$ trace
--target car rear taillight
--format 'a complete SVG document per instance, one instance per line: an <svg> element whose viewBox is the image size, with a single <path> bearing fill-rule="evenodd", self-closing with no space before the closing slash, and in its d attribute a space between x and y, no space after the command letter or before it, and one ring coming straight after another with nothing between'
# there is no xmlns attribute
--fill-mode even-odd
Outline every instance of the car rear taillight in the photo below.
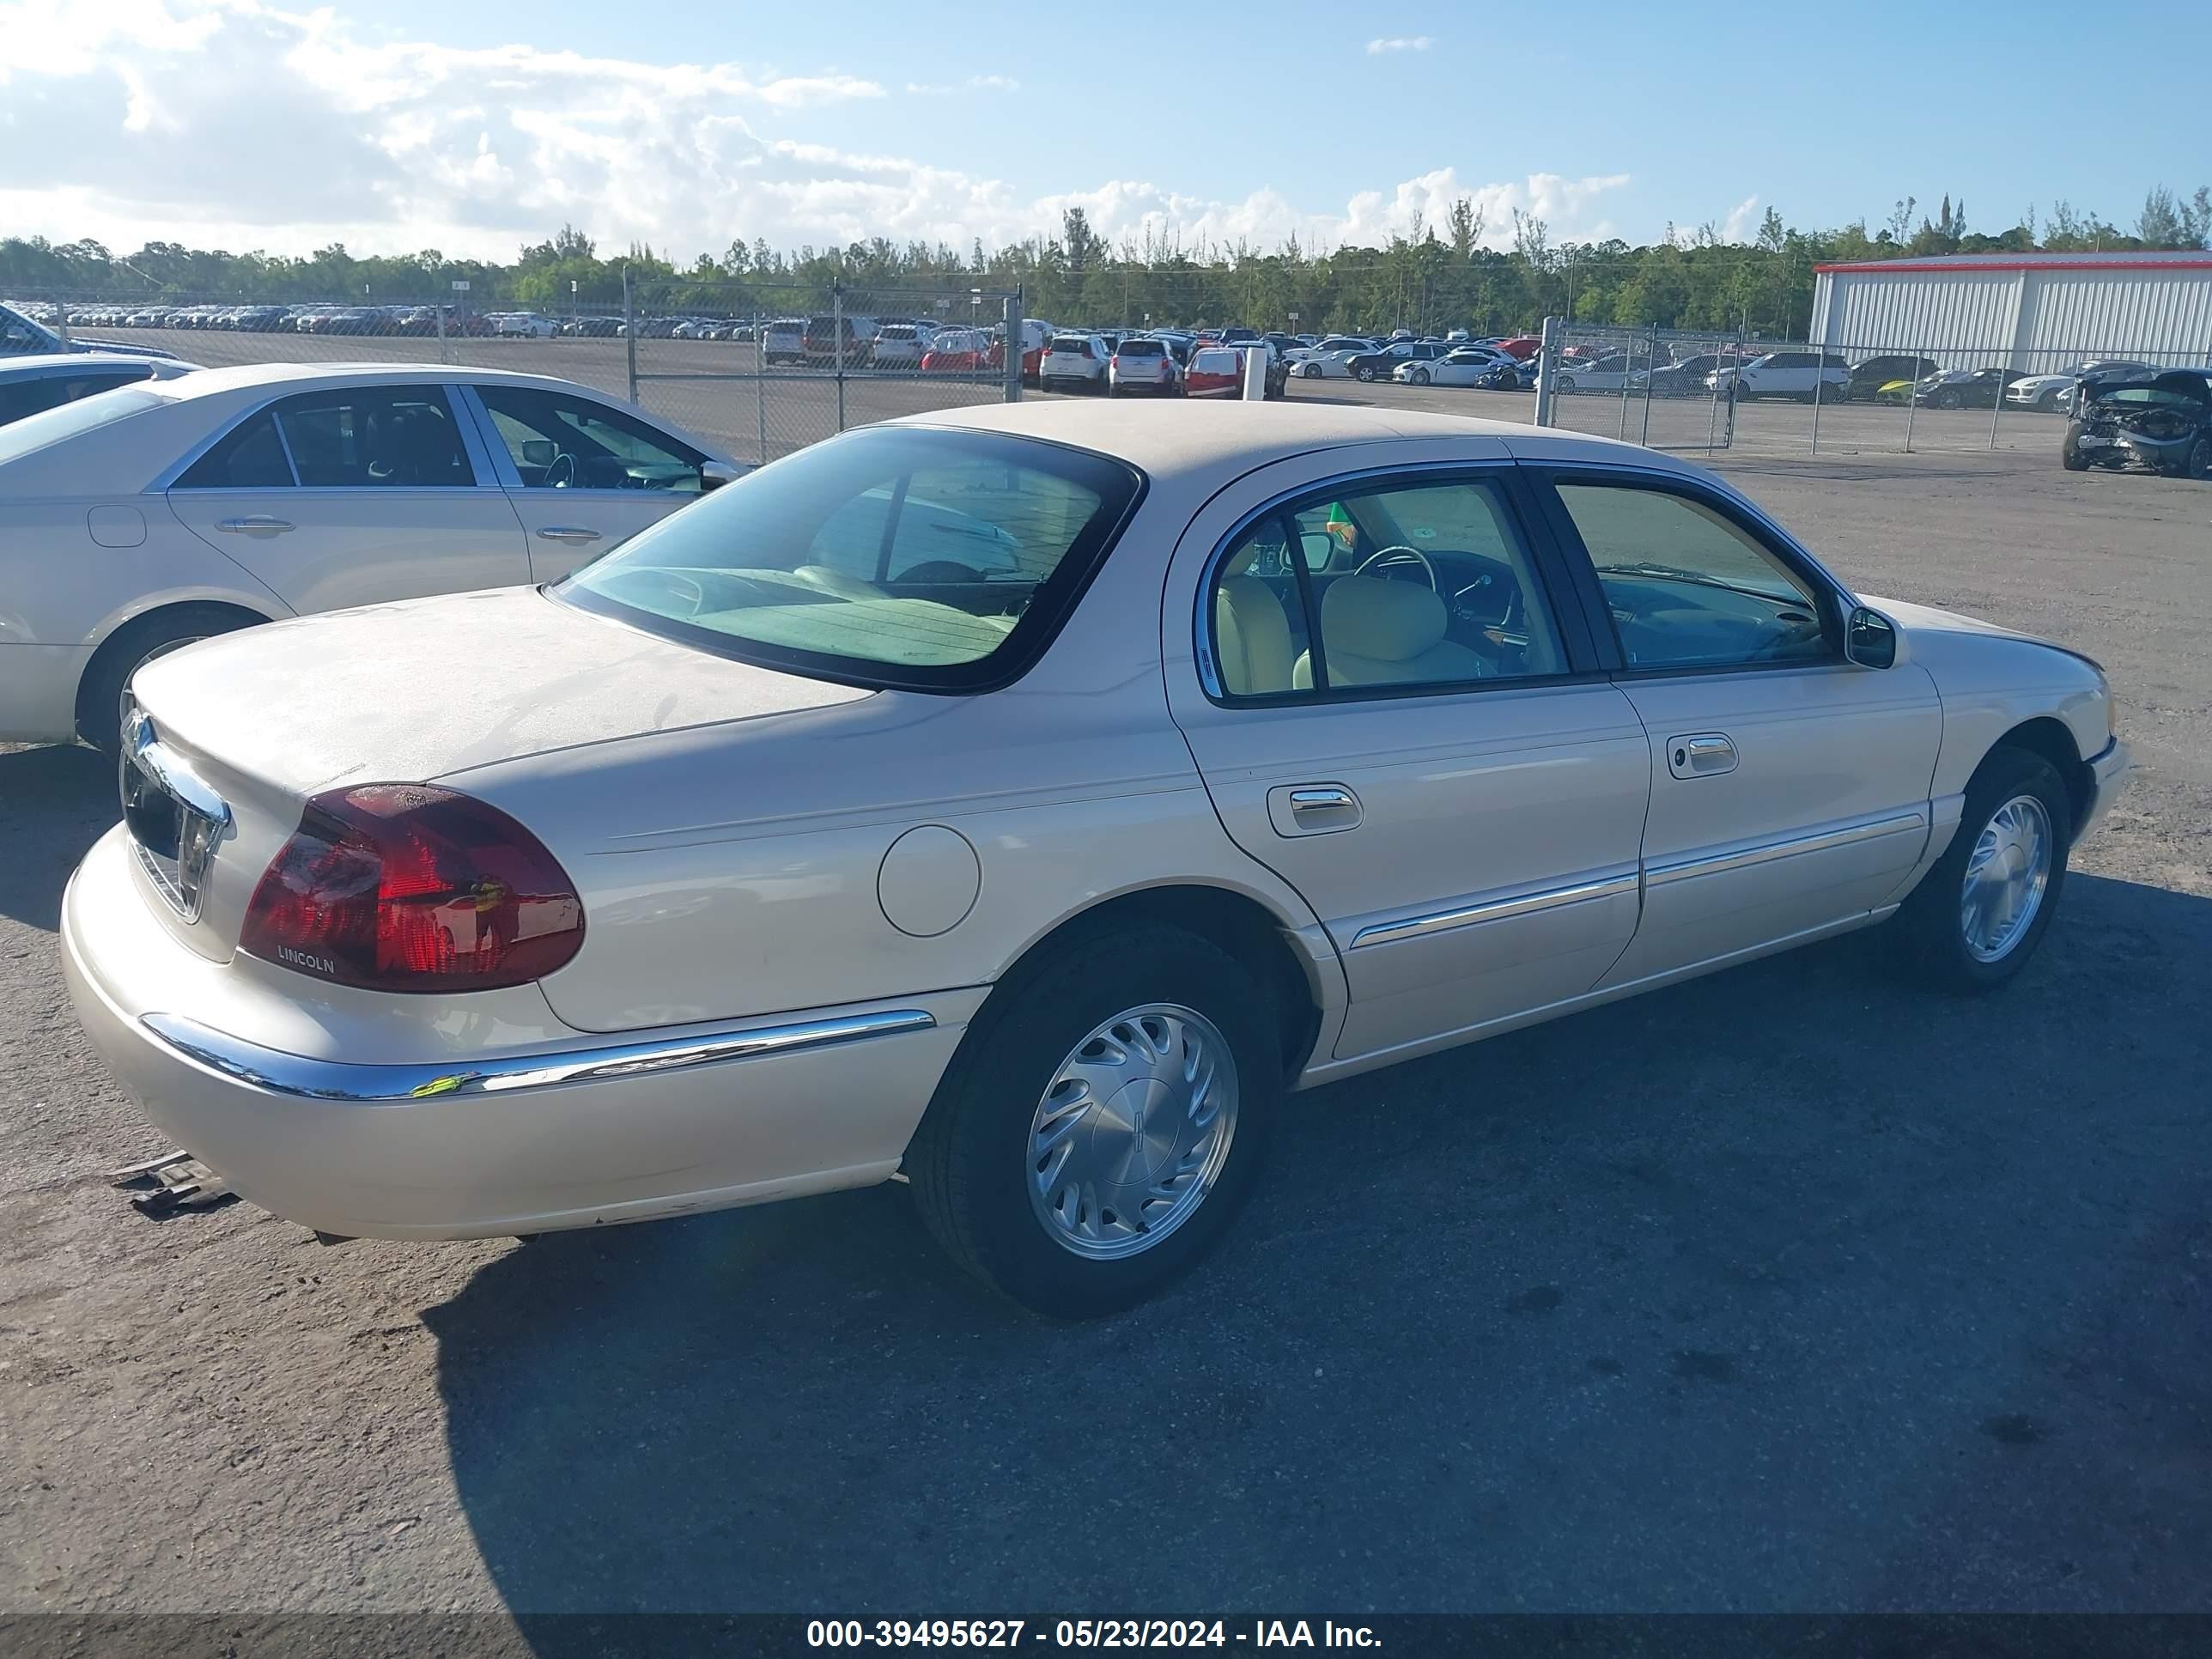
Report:
<svg viewBox="0 0 2212 1659"><path fill-rule="evenodd" d="M581 902L567 874L540 842L504 811L456 792L422 784L379 784L325 793L308 801L300 826L264 872L248 906L239 948L251 955L330 981L386 991L423 993L492 989L529 983L567 964L581 946L585 925Z"/></svg>

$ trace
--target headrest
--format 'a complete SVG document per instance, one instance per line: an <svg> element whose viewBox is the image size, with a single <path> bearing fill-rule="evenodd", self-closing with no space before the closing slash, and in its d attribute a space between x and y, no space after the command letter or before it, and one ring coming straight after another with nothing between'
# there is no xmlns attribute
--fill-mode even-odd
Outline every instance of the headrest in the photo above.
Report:
<svg viewBox="0 0 2212 1659"><path fill-rule="evenodd" d="M1356 576L1335 580L1326 589L1322 605L1322 634L1325 649L1379 660L1404 661L1419 656L1443 638L1449 621L1446 607L1437 593L1425 586Z"/></svg>

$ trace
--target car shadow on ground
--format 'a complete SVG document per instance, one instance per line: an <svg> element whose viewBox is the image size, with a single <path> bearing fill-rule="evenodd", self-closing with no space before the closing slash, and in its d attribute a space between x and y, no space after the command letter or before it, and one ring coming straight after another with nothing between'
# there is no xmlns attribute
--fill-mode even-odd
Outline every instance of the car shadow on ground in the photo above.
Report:
<svg viewBox="0 0 2212 1659"><path fill-rule="evenodd" d="M91 749L76 744L0 748L0 915L49 932L58 928L61 898L70 874L91 845L119 817L113 763Z"/></svg>
<svg viewBox="0 0 2212 1659"><path fill-rule="evenodd" d="M904 1616L962 1611L2002 1608L2111 1611L2208 1606L2194 1545L2212 1528L2212 1399L2203 1277L2212 1248L2212 1128L2203 1109L2212 987L2212 900L2077 874L2039 961L1996 996L1934 1000L1888 975L1880 930L1296 1097L1259 1196L1215 1258L1156 1304L1103 1323L1048 1325L988 1298L943 1263L898 1188L520 1245L430 1311L454 1478L484 1560L507 1604L543 1651L574 1645L560 1613L756 1610Z"/></svg>

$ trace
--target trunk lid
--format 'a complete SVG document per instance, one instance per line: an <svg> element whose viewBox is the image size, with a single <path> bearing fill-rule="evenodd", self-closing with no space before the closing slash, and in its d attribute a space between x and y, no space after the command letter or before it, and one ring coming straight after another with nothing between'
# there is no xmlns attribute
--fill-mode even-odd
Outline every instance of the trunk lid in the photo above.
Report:
<svg viewBox="0 0 2212 1659"><path fill-rule="evenodd" d="M746 720L857 701L871 692L717 658L574 609L534 588L512 587L374 606L281 622L208 641L151 662L133 678L133 692L146 721L141 763L124 766L144 896L177 936L200 954L226 961L234 948L254 886L295 826L307 798L330 788L378 781L428 781L475 766L659 731ZM225 821L211 832L204 823L210 794Z"/></svg>

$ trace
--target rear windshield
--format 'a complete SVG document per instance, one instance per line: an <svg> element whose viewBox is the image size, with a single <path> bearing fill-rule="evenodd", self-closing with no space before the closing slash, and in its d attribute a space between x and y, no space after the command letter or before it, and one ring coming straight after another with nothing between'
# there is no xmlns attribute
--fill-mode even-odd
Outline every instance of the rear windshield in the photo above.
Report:
<svg viewBox="0 0 2212 1659"><path fill-rule="evenodd" d="M1139 474L1097 453L1005 434L877 427L815 445L726 485L576 572L554 591L579 605L717 654L850 683L955 692L1005 683L1040 654L1104 555L1142 488Z"/></svg>
<svg viewBox="0 0 2212 1659"><path fill-rule="evenodd" d="M68 403L24 417L0 428L0 466L62 441L171 401L170 397L143 386L128 386Z"/></svg>
<svg viewBox="0 0 2212 1659"><path fill-rule="evenodd" d="M1135 357L1151 357L1163 356L1166 349L1164 343L1153 338L1123 341L1118 349L1119 355Z"/></svg>
<svg viewBox="0 0 2212 1659"><path fill-rule="evenodd" d="M917 331L911 325L890 325L881 329L878 337L884 340L897 341L910 341L917 338Z"/></svg>
<svg viewBox="0 0 2212 1659"><path fill-rule="evenodd" d="M1056 337L1051 342L1050 349L1054 354L1087 355L1090 343L1088 337L1074 337L1065 336Z"/></svg>

